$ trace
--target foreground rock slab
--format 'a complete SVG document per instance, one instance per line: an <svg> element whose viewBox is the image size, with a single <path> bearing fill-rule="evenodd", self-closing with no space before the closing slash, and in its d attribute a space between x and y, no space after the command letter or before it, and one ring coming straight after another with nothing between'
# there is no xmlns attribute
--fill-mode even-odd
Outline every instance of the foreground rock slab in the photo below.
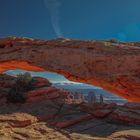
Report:
<svg viewBox="0 0 140 140"><path fill-rule="evenodd" d="M34 84L35 87L25 93L27 98L25 103L18 103L14 104L6 101L6 98L8 91L11 87L15 83L16 77L12 77L7 75L1 75L1 79L3 79L0 85L0 89L4 91L0 93L0 140L38 140L36 139L44 140L48 140L52 139L57 140L61 139L64 140L78 140L76 139L85 140L123 140L121 139L127 140L131 139L138 140L140 139L140 104L132 103L127 103L121 106L114 103L92 103L94 104L82 102L81 103L73 102L69 102L69 96L70 92L60 89L53 87L51 83L46 79L35 77L36 81Z"/></svg>
<svg viewBox="0 0 140 140"><path fill-rule="evenodd" d="M95 115L94 112L88 112L82 111L80 105L69 104L64 104L60 111L59 108L60 104L56 104L56 101L50 100L44 101L33 102L21 105L15 105L11 104L2 106L0 108L0 139L3 140L7 139L8 140L13 140L17 139L24 140L28 139L32 140L39 139L44 140L48 140L52 139L57 140L61 139L64 140L74 140L78 139L87 140L91 139L92 140L120 140L124 139L125 140L133 139L140 140L140 123L139 125L134 121L135 113L133 115L127 114L127 116L131 122L125 121L123 113L116 112L121 116L124 122L118 118L112 117L112 113L101 117L99 115ZM105 108L102 108L101 111L102 112Z"/></svg>

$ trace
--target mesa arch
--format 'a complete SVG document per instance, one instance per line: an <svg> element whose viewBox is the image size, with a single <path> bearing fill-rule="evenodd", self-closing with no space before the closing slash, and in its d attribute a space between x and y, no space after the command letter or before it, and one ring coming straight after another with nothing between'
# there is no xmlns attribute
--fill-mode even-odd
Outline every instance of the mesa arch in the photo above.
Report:
<svg viewBox="0 0 140 140"><path fill-rule="evenodd" d="M95 85L101 87L106 90L112 93L120 96L131 101L140 102L140 48L134 43L120 43L108 41L86 41L65 39L51 40L46 41L29 39L27 38L6 38L0 40L0 72L2 72L13 69L20 69L34 71L45 71L56 72L63 75L70 80L90 84Z"/></svg>

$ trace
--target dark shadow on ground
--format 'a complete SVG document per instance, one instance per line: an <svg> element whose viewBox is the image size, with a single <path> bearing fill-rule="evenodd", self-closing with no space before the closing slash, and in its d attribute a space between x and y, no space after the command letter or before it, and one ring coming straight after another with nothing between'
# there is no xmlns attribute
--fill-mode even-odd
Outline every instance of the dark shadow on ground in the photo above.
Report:
<svg viewBox="0 0 140 140"><path fill-rule="evenodd" d="M42 121L46 123L47 125L47 127L54 128L58 131L68 136L72 133L85 134L92 136L103 137L107 137L111 135L112 133L127 130L139 130L140 132L140 126L136 125L130 125L112 122L107 118L102 119L98 119L94 117L91 119L79 122L80 123L75 123L75 124L64 129L62 129L56 128L54 124L61 122L69 122L69 121L77 119L84 116L89 115L88 113L81 111L79 105L75 105L63 104L62 108L60 110L60 104L57 104L56 100L52 101L52 100L49 101L43 101L26 104L8 104L1 106L0 107L0 122L2 122L1 117L5 117L5 123L6 121L6 117L8 117L10 121L10 119L17 119L19 114L26 114L30 115L28 117L24 116L23 115L23 120L25 119L30 120L32 116L39 118L44 118L44 120L43 119L39 119ZM45 119L46 118L51 115L55 115L55 117L53 118Z"/></svg>

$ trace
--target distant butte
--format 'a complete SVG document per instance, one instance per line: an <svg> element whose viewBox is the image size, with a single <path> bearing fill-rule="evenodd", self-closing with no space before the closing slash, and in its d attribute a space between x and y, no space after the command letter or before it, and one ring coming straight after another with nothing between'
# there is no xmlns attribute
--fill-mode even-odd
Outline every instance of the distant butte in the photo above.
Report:
<svg viewBox="0 0 140 140"><path fill-rule="evenodd" d="M113 40L107 41L89 41L66 39L59 39L47 41L31 39L29 38L24 38L10 37L6 38L0 39L0 73L13 69L21 69L35 71L45 71L56 72L63 75L70 80L75 81L86 83L98 86L112 93L120 96L131 101L140 102L140 42L132 43L121 43Z"/></svg>

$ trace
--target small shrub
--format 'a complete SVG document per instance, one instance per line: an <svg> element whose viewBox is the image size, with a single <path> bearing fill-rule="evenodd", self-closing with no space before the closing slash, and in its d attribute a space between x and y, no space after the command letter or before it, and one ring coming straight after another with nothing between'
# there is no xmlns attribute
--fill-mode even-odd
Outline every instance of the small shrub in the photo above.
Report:
<svg viewBox="0 0 140 140"><path fill-rule="evenodd" d="M16 82L13 88L8 92L7 99L8 102L17 103L24 103L26 100L25 93L28 91L33 89L34 87L35 80L32 78L31 74L26 72L25 74L21 75L22 74L18 75L17 76Z"/></svg>
<svg viewBox="0 0 140 140"><path fill-rule="evenodd" d="M15 86L14 88L12 88L9 92L7 97L7 101L13 103L25 103L26 99L26 98L23 92L22 91L18 91Z"/></svg>
<svg viewBox="0 0 140 140"><path fill-rule="evenodd" d="M20 88L22 91L28 91L33 89L34 87L35 81L36 83L35 79L33 79L30 73L26 72L26 73L22 75L23 74L17 75L16 86Z"/></svg>

